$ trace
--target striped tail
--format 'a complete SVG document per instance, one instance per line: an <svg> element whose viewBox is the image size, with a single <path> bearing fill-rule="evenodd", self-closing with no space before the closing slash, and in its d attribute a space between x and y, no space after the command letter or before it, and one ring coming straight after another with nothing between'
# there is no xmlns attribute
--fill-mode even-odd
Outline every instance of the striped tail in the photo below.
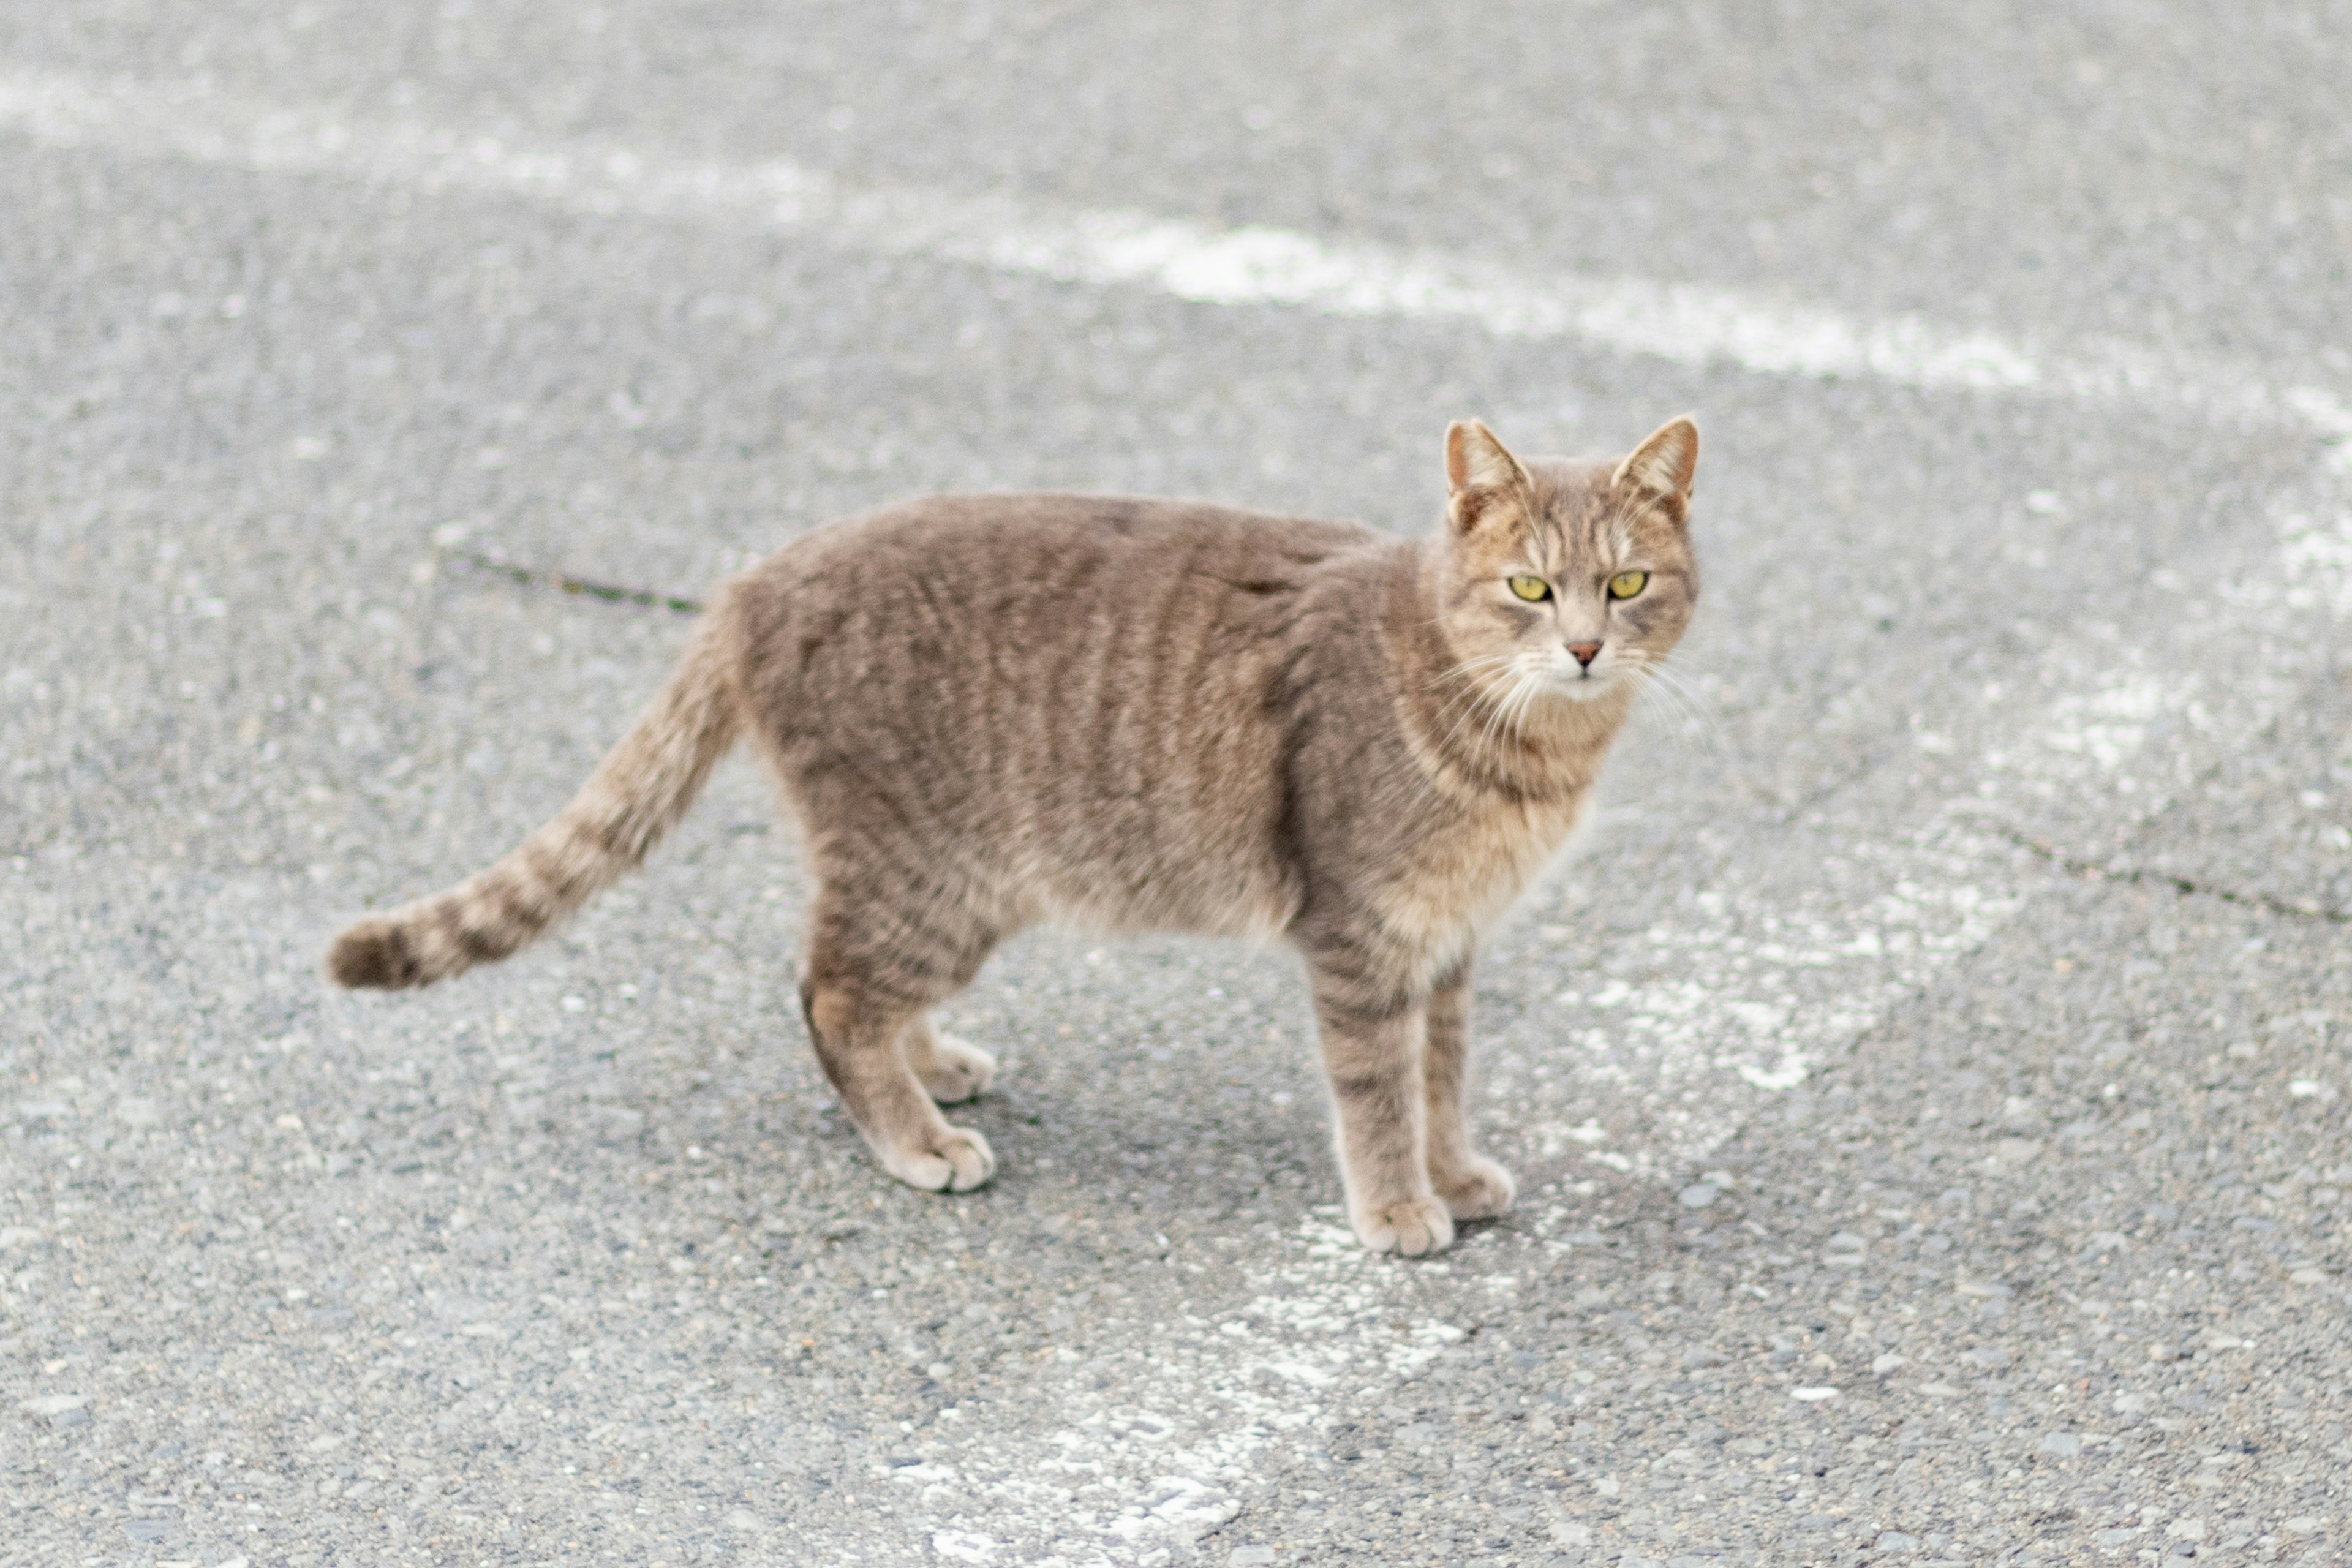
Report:
<svg viewBox="0 0 2352 1568"><path fill-rule="evenodd" d="M426 985L482 963L504 959L530 942L636 866L698 796L714 765L731 745L742 722L729 675L724 596L701 624L668 684L636 727L605 756L587 783L563 810L501 859L440 895L358 921L337 937L327 957L327 973L340 986L394 989Z"/></svg>

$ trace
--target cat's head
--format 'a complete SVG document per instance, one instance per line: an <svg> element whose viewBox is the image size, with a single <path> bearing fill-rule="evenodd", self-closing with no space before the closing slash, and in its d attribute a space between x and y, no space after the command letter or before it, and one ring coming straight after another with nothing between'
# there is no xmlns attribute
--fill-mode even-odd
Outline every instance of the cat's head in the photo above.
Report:
<svg viewBox="0 0 2352 1568"><path fill-rule="evenodd" d="M1587 701L1621 689L1669 653L1692 617L1699 585L1688 534L1688 513L1698 441L1694 422L1685 416L1668 422L1621 461L1599 462L1517 458L1481 422L1456 422L1447 431L1448 516L1443 626L1462 669L1506 707L1518 709L1544 696Z"/></svg>

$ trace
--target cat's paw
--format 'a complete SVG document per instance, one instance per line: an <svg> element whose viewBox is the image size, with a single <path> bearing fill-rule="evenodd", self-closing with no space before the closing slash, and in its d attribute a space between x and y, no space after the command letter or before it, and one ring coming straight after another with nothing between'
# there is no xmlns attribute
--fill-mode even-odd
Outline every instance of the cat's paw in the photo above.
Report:
<svg viewBox="0 0 2352 1568"><path fill-rule="evenodd" d="M994 1056L954 1037L943 1035L938 1037L932 1059L917 1072L930 1098L939 1104L950 1105L970 1101L989 1090L999 1067Z"/></svg>
<svg viewBox="0 0 2352 1568"><path fill-rule="evenodd" d="M1498 1163L1483 1155L1466 1155L1459 1168L1433 1177L1433 1184L1454 1220L1463 1221L1490 1218L1504 1213L1516 1198L1516 1183L1510 1173Z"/></svg>
<svg viewBox="0 0 2352 1568"><path fill-rule="evenodd" d="M990 1181L995 1165L992 1152L985 1138L976 1130L942 1126L937 1135L919 1146L883 1152L881 1159L888 1173L907 1184L927 1191L967 1192Z"/></svg>
<svg viewBox="0 0 2352 1568"><path fill-rule="evenodd" d="M1454 1240L1454 1223L1443 1202L1433 1197L1406 1199L1370 1207L1351 1207L1351 1224L1363 1245L1377 1253L1394 1253L1406 1257L1422 1257L1445 1249Z"/></svg>

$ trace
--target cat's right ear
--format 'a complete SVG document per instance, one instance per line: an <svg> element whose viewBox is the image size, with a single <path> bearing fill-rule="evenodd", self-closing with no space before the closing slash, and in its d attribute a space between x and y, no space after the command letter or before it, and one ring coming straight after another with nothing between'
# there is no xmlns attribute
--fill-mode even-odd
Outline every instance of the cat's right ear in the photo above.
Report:
<svg viewBox="0 0 2352 1568"><path fill-rule="evenodd" d="M1496 501L1522 493L1532 483L1525 468L1482 422L1475 419L1450 424L1446 436L1446 464L1449 491L1448 515L1456 532L1469 533Z"/></svg>

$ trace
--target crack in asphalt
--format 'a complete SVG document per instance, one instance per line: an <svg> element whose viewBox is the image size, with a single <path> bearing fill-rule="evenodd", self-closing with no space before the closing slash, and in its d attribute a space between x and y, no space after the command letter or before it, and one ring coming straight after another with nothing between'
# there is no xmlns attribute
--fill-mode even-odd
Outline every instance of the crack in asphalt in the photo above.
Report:
<svg viewBox="0 0 2352 1568"><path fill-rule="evenodd" d="M2183 896L2208 898L2286 918L2320 921L2340 924L2352 923L2352 910L2330 909L2313 902L2291 900L2268 894L2244 892L2211 886L2177 874L2147 868L2115 870L2091 860L2073 856L2048 841L2006 826L1996 829L2001 837L2069 874L2087 881L2152 885L2168 888Z"/></svg>
<svg viewBox="0 0 2352 1568"><path fill-rule="evenodd" d="M461 551L452 552L455 558L478 570L520 584L552 588L564 593L611 603L668 610L679 614L698 615L707 607L703 602L652 590L609 584L561 573L532 568L486 552Z"/></svg>

